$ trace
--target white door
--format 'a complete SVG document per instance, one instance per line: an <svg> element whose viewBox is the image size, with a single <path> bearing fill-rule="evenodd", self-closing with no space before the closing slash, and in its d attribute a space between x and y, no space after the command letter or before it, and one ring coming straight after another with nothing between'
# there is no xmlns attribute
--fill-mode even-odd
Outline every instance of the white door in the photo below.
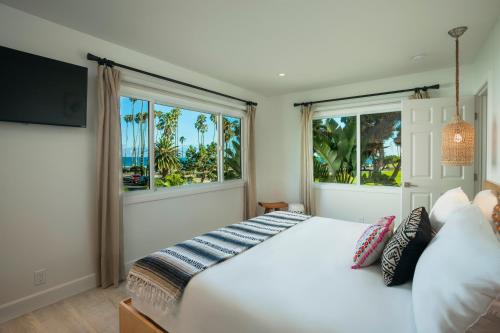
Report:
<svg viewBox="0 0 500 333"><path fill-rule="evenodd" d="M402 217L407 216L411 210L417 207L424 206L429 212L435 202L440 195L449 189L460 186L469 197L473 199L474 191L474 166L465 167L459 166L441 166L441 129L452 120L455 112L455 100L451 98L435 98L419 100L403 100L402 105L402 186ZM463 97L461 101L464 120L474 124L474 97Z"/></svg>

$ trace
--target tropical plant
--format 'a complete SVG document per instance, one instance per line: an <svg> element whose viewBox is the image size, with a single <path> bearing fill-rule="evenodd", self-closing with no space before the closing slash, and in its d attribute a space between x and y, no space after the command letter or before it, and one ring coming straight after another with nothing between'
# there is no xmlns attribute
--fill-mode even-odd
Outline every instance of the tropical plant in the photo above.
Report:
<svg viewBox="0 0 500 333"><path fill-rule="evenodd" d="M317 172L321 170L320 174L315 174L314 177L319 181L349 183L354 182L356 174L356 121L354 117L343 117L339 118L331 118L313 121L313 141L314 157L319 163L316 168ZM328 172L325 172L325 166Z"/></svg>
<svg viewBox="0 0 500 333"><path fill-rule="evenodd" d="M125 143L124 148L125 150L127 146L128 148L128 139L129 141L128 132L129 124L132 123L133 123L134 119L133 115L127 115L123 116L124 121L126 125L125 136ZM122 155L125 156L125 153Z"/></svg>
<svg viewBox="0 0 500 333"><path fill-rule="evenodd" d="M187 139L183 136L182 135L179 139L179 141L181 145L181 155L179 156L183 157L184 155L184 143L186 140Z"/></svg>
<svg viewBox="0 0 500 333"><path fill-rule="evenodd" d="M226 148L225 152L224 161L224 179L228 180L241 178L241 145L238 137L236 137L231 141L232 147L230 148Z"/></svg>
<svg viewBox="0 0 500 333"><path fill-rule="evenodd" d="M141 112L137 113L135 117L135 121L139 126L139 143L140 159L139 163L135 163L138 164L142 166L144 163L145 150L147 139L146 135L147 125L145 127L144 124L147 123L148 117L148 113L142 111L143 109L143 104L145 103L141 103L141 108ZM143 173L140 174L143 175Z"/></svg>
<svg viewBox="0 0 500 333"><path fill-rule="evenodd" d="M210 117L210 119L214 126L213 137L212 142L215 142L215 138L217 130L217 118L215 114L211 114Z"/></svg>
<svg viewBox="0 0 500 333"><path fill-rule="evenodd" d="M177 173L173 173L173 174L168 175L164 178L156 179L155 183L157 187L165 187L178 186L182 185L186 183L186 181L181 174Z"/></svg>
<svg viewBox="0 0 500 333"><path fill-rule="evenodd" d="M360 129L362 134L361 139L361 153L362 169L365 173L364 182L387 185L398 185L395 181L401 169L401 161L400 156L392 155L386 156L387 143L390 139L399 150L401 142L401 127L400 112L390 112L386 113L362 115L361 118ZM392 174L389 176L384 170L388 169L388 165L392 167Z"/></svg>
<svg viewBox="0 0 500 333"><path fill-rule="evenodd" d="M172 173L180 168L180 164L178 158L177 147L173 145L172 141L165 137L163 137L155 144L155 169L160 172L163 178Z"/></svg>
<svg viewBox="0 0 500 333"><path fill-rule="evenodd" d="M132 127L132 135L133 139L132 148L132 156L133 160L132 164L137 166L137 151L136 142L135 123L135 104L138 100L139 99L129 97L129 101L131 102L132 106L131 105L132 114L130 115L132 120L131 119Z"/></svg>
<svg viewBox="0 0 500 333"><path fill-rule="evenodd" d="M200 146L204 144L204 140L203 135L207 130L206 120L206 116L203 114L199 114L194 125L198 133L198 143ZM200 134L201 132L201 136Z"/></svg>

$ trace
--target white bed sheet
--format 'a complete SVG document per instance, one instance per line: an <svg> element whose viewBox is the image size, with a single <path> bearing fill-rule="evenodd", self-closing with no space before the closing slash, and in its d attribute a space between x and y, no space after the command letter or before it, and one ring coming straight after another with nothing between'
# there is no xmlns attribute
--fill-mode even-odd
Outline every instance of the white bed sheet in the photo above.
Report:
<svg viewBox="0 0 500 333"><path fill-rule="evenodd" d="M132 301L135 307L171 333L247 333L268 332L272 333L339 332L415 332L411 295L411 283L394 287L385 287L379 265L357 270L351 269L353 250L356 241L366 227L364 224L314 217L278 235L227 261L206 270L193 278L188 285L176 315L161 314L135 296Z"/></svg>

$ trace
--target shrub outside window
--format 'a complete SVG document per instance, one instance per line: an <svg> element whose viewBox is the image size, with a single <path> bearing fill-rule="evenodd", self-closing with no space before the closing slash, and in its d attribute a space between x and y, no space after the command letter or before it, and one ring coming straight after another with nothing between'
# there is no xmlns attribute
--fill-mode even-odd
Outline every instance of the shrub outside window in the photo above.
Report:
<svg viewBox="0 0 500 333"><path fill-rule="evenodd" d="M314 176L315 182L344 183L351 184L356 182L356 165L357 161L356 148L356 137L357 139L356 125L357 121L355 116L350 116L346 117L336 117L313 120L313 147Z"/></svg>

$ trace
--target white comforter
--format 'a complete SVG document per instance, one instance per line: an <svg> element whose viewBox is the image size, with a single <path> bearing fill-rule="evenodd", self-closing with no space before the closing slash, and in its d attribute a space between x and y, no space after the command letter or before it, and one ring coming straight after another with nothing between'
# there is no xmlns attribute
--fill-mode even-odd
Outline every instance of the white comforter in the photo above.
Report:
<svg viewBox="0 0 500 333"><path fill-rule="evenodd" d="M411 300L411 283L395 287L386 287L383 282L379 265L357 270L350 269L356 240L367 226L362 224L318 217L314 217L231 259L206 270L193 278L187 287L176 316L159 313L138 298L133 299L134 306L171 333L247 333L270 332L274 333L337 332L415 332Z"/></svg>

